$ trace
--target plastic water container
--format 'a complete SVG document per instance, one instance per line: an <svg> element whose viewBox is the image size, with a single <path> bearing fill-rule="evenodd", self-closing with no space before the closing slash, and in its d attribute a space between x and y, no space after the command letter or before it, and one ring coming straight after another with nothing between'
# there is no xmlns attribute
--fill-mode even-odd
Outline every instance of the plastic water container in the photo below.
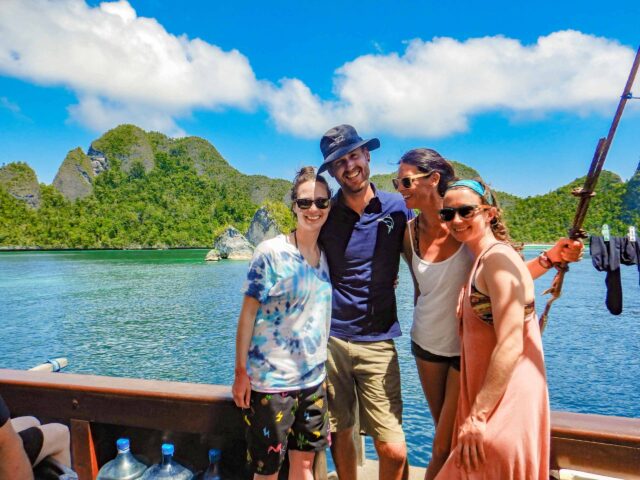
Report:
<svg viewBox="0 0 640 480"><path fill-rule="evenodd" d="M147 470L141 478L144 480L154 480L158 479L165 480L191 480L193 477L193 473L188 469L177 462L173 459L174 449L174 444L162 444L162 461L158 464L154 465Z"/></svg>
<svg viewBox="0 0 640 480"><path fill-rule="evenodd" d="M99 471L97 476L97 480L132 480L141 478L147 467L146 465L135 458L131 452L129 439L125 438L119 438L116 443L118 453L114 459L106 463Z"/></svg>
<svg viewBox="0 0 640 480"><path fill-rule="evenodd" d="M220 468L221 450L219 449L209 449L209 465L207 469L196 477L197 480L221 480Z"/></svg>

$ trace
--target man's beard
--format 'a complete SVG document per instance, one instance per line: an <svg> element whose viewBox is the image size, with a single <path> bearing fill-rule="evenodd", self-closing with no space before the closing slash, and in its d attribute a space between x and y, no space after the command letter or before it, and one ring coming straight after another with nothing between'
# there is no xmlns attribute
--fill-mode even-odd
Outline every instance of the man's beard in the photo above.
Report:
<svg viewBox="0 0 640 480"><path fill-rule="evenodd" d="M345 191L345 190L349 192L355 194L360 193L368 187L369 181L365 180L360 183L360 184L356 186L352 186L351 184L347 184L341 185L342 190Z"/></svg>

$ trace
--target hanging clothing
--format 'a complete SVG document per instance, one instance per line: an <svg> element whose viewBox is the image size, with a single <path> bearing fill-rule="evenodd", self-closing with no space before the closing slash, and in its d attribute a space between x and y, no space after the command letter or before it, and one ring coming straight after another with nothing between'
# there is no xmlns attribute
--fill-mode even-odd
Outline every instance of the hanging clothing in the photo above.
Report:
<svg viewBox="0 0 640 480"><path fill-rule="evenodd" d="M626 265L637 265L640 272L640 247L637 241L632 241L627 237L623 237L623 242L621 248L621 264Z"/></svg>
<svg viewBox="0 0 640 480"><path fill-rule="evenodd" d="M623 296L620 269L620 265L639 265L640 250L638 248L638 243L634 241L630 241L628 237L612 237L606 242L602 236L592 236L590 240L590 252L592 259L592 263L597 270L606 272L605 283L607 291L605 303L609 311L614 315L618 315L622 312L623 306Z"/></svg>
<svg viewBox="0 0 640 480"><path fill-rule="evenodd" d="M486 460L477 471L468 473L461 467L455 467L455 451L450 456L437 476L438 480L452 480L465 479L472 480L505 479L532 480L547 480L549 476L550 434L550 411L541 335L535 309L525 309L523 333L523 352L515 366L504 394L487 420L483 446L485 450ZM468 416L476 398L483 385L497 340L493 325L479 315L473 305L478 303L476 290L476 301L472 303L473 281L477 268L484 255L490 248L504 244L496 243L487 248L477 259L463 293L460 310L461 316L460 332L462 341L461 382L460 395L457 407L455 433ZM457 434L453 435L452 452L457 445ZM491 300L487 295L483 303Z"/></svg>

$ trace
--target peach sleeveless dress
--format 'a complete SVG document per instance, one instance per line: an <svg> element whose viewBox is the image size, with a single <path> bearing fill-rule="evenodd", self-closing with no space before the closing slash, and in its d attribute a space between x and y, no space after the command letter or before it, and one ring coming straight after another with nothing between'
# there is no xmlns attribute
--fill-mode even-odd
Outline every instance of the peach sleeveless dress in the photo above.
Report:
<svg viewBox="0 0 640 480"><path fill-rule="evenodd" d="M550 412L543 352L538 320L533 308L526 308L524 323L524 351L517 363L504 394L488 418L484 442L486 461L478 470L468 473L461 467L456 467L453 452L437 476L438 480L460 479L479 480L538 480L549 480L550 430ZM468 416L475 399L483 384L488 368L491 355L496 345L496 333L485 308L491 299L476 290L473 282L478 265L488 250L502 243L494 243L483 251L476 261L462 294L459 309L461 340L462 344L460 381L461 386L452 445L452 453L457 444L457 430Z"/></svg>

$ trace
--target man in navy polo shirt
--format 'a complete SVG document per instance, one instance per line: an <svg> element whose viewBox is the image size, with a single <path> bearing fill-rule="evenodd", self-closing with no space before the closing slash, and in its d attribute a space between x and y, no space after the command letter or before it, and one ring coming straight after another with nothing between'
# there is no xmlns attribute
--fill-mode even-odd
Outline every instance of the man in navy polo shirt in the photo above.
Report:
<svg viewBox="0 0 640 480"><path fill-rule="evenodd" d="M397 316L394 284L397 277L404 233L408 218L413 216L400 195L377 190L369 180L370 151L380 147L379 139L363 140L351 125L340 125L327 131L320 142L324 160L319 172L327 170L341 187L333 199L331 212L320 234L320 240L328 260L333 288L332 314L327 369L329 407L332 433L332 454L339 478L343 480L356 479L356 459L352 433L354 425L356 398L361 430L372 437L379 457L379 479L386 480L402 479L404 475L407 455L402 423L402 405L398 359L393 339L401 334Z"/></svg>

